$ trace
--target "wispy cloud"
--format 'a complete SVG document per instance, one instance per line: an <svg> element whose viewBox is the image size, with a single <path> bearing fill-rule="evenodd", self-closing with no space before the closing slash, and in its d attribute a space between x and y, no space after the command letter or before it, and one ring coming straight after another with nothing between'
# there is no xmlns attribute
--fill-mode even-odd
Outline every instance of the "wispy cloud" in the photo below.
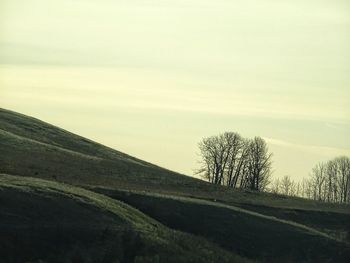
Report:
<svg viewBox="0 0 350 263"><path fill-rule="evenodd" d="M272 138L264 137L267 143L277 146L288 148L292 148L303 152L320 155L331 156L346 155L350 155L350 149L348 148L341 148L325 146L314 145L302 144L294 143L283 140Z"/></svg>

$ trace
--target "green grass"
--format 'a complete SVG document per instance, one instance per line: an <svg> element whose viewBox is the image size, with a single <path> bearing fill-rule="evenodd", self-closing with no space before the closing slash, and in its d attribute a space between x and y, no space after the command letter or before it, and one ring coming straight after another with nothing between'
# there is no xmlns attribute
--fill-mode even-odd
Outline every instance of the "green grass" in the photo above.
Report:
<svg viewBox="0 0 350 263"><path fill-rule="evenodd" d="M0 109L0 172L19 175L53 179L61 182L85 186L105 186L128 190L143 190L153 192L206 199L215 199L221 202L234 205L241 204L250 204L285 208L346 213L350 214L350 206L330 204L297 198L288 198L271 194L235 190L220 186L216 186L197 179L179 174L135 158L61 129L33 118L20 114L2 109Z"/></svg>
<svg viewBox="0 0 350 263"><path fill-rule="evenodd" d="M281 219L287 220L306 225L312 228L316 229L329 235L337 239L345 241L350 243L350 215L346 213L341 213L325 211L319 211L300 209L286 209L267 206L254 205L242 204L238 204L239 207L267 215L275 217Z"/></svg>
<svg viewBox="0 0 350 263"><path fill-rule="evenodd" d="M53 191L52 182L47 182L48 186L39 179L39 185L33 186L37 179L29 178L31 186L38 189L46 195L50 192L57 200L57 193L81 204L90 204L104 214L112 214L127 225L127 229L137 233L137 239L150 238L154 232L156 242L150 244L163 244L170 236L175 248L174 254L184 255L184 251L196 247L197 241L190 242L181 240L198 240L191 236L181 237L186 234L179 233L168 236L171 231L157 222L158 220L169 227L198 235L215 243L227 250L260 260L324 261L334 259L343 260L343 255L347 255L348 248L344 242L349 241L350 225L350 205L329 204L303 199L249 191L231 189L221 186L216 186L200 180L173 172L112 149L33 118L6 110L0 109L0 173L19 175L11 180L12 190L16 184L23 191L28 176L58 182ZM149 217L131 208L102 195L95 194L82 188L98 191L124 201L146 213ZM172 255L167 249L168 244L159 250ZM102 248L95 244L96 250L90 249L98 254ZM191 258L192 252L188 252L187 257ZM89 236L90 229L83 234ZM196 251L202 253L203 246ZM185 249L181 248L180 243L184 243ZM118 234L120 241L124 234ZM33 192L39 191L30 191L30 198ZM56 190L61 187L65 189Z"/></svg>
<svg viewBox="0 0 350 263"><path fill-rule="evenodd" d="M234 262L249 262L247 259L231 254L202 239L186 234L171 230L135 209L123 203L102 195L80 188L35 178L25 178L1 174L0 179L0 225L1 229L0 246L1 262L22 262L26 261L37 262L41 259L45 262Z"/></svg>
<svg viewBox="0 0 350 263"><path fill-rule="evenodd" d="M280 262L298 262L302 261L321 262L347 262L350 255L350 249L349 244L325 233L302 224L236 207L220 203L197 199L146 193L139 193L127 191L118 191L99 188L95 190L117 199L121 200L139 209L146 214L158 220L169 227L202 236L220 245L224 248L247 257L269 262L273 261Z"/></svg>

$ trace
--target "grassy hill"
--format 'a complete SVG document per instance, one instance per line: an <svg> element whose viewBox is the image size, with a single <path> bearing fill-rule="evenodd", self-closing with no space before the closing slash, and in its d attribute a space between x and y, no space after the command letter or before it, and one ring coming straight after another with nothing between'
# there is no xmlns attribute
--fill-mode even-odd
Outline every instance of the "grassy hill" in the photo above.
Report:
<svg viewBox="0 0 350 263"><path fill-rule="evenodd" d="M172 228L204 237L220 245L224 248L244 256L269 262L346 262L350 256L350 248L347 243L340 239L326 233L300 223L264 214L222 203L193 198L128 191L119 191L102 188L94 190L116 199L121 200L137 208L146 214ZM338 213L332 215L337 225L349 226L348 216ZM319 223L319 219L313 218L312 223Z"/></svg>
<svg viewBox="0 0 350 263"><path fill-rule="evenodd" d="M205 199L214 199L235 205L240 204L266 205L276 207L298 208L312 210L322 210L346 213L350 213L349 205L336 205L296 198L287 198L270 194L264 194L247 191L239 191L220 186L213 185L198 179L180 174L157 166L112 149L39 120L22 114L0 108L0 172L51 179L72 184L91 186L106 186L129 190L146 190L159 193L169 193L188 197L193 196Z"/></svg>
<svg viewBox="0 0 350 263"><path fill-rule="evenodd" d="M41 179L26 177L27 178L0 174L0 227L1 231L0 240L0 262L234 262L248 262L248 260L233 255L202 239L171 230L129 206L106 196L75 187Z"/></svg>
<svg viewBox="0 0 350 263"><path fill-rule="evenodd" d="M31 117L0 108L0 173L12 174L24 177L35 177L81 187L124 202L140 210L149 216L169 227L201 236L219 245L225 250L263 261L275 261L344 262L349 255L350 227L350 206L330 204L297 198L293 198L262 193L229 189L222 186L216 186L197 179L176 173L130 156Z"/></svg>

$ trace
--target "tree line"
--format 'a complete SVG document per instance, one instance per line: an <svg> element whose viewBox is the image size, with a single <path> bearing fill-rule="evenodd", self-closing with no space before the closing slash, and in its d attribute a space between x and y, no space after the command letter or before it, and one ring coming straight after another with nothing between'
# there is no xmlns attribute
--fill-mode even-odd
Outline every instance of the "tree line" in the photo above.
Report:
<svg viewBox="0 0 350 263"><path fill-rule="evenodd" d="M297 196L320 201L342 203L350 203L350 161L349 157L343 156L335 158L327 162L320 162L314 167L308 177L300 181L294 181L290 176L286 176L273 180L271 179L272 169L272 156L264 139L260 137L255 137L251 139L242 137L239 133L233 132L225 132L225 133L204 138L199 142L200 158L200 167L196 172L211 183L219 185L224 185L228 187L254 190L259 191L264 191L291 196Z"/></svg>
<svg viewBox="0 0 350 263"><path fill-rule="evenodd" d="M344 203L350 203L350 158L345 156L341 156L325 162L321 162L315 165L308 177L303 179L301 182L295 182L288 176L286 176L281 179L277 179L273 181L271 189L272 192L286 195L302 197L315 200L327 202Z"/></svg>
<svg viewBox="0 0 350 263"><path fill-rule="evenodd" d="M205 138L200 141L199 146L201 158L201 168L196 172L213 184L224 185L234 188L242 188L260 191L265 191L270 181L272 160L272 153L269 153L265 140L260 137L255 137L251 139L244 138L239 134L235 132L226 132L222 134Z"/></svg>

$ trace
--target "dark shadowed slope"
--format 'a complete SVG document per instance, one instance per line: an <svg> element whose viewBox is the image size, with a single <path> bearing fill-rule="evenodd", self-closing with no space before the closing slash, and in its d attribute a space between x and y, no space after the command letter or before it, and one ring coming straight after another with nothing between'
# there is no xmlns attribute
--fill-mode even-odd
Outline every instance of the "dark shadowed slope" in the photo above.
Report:
<svg viewBox="0 0 350 263"><path fill-rule="evenodd" d="M1 231L0 240L0 262L142 262L248 262L247 260L224 251L201 239L169 229L127 205L107 197L80 188L35 178L26 178L0 174L0 227Z"/></svg>
<svg viewBox="0 0 350 263"><path fill-rule="evenodd" d="M115 199L121 200L139 209L146 214L172 228L202 236L220 245L227 250L252 258L267 262L347 262L350 255L350 246L344 240L338 240L334 237L310 227L291 221L269 216L233 206L211 201L175 196L102 189L94 189ZM337 219L341 219L343 215L336 213ZM312 222L318 222L319 219L313 218Z"/></svg>

